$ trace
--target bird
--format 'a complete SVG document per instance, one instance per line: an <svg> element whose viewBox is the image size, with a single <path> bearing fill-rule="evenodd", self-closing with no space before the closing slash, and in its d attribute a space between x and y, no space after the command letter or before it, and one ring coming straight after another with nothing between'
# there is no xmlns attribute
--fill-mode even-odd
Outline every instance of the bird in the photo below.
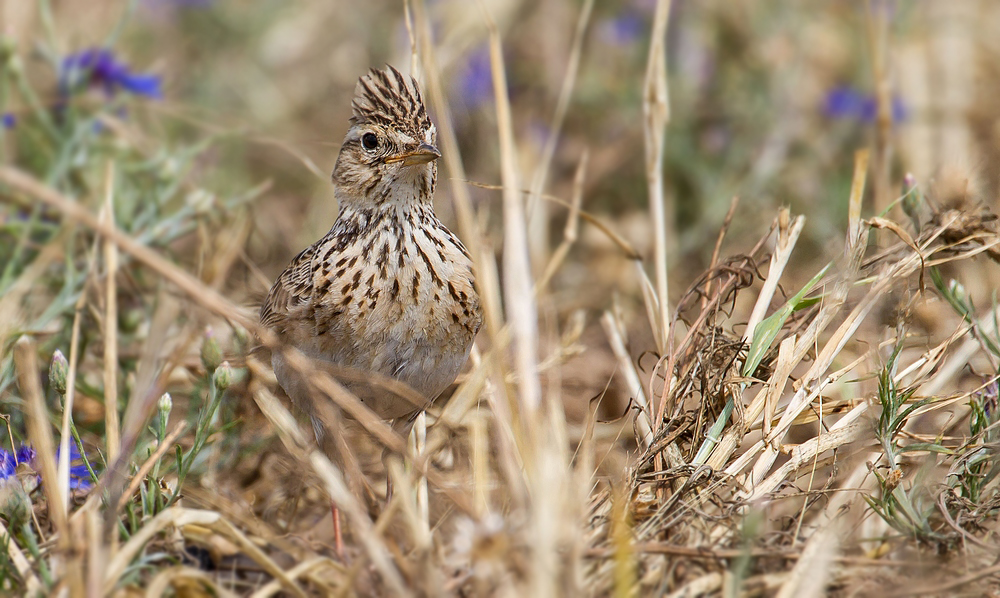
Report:
<svg viewBox="0 0 1000 598"><path fill-rule="evenodd" d="M260 324L274 332L282 345L294 347L321 366L329 366L335 378L384 420L405 421L426 407L449 387L465 364L482 322L481 302L475 286L474 262L462 242L436 217L432 202L437 181L437 130L428 115L416 80L389 65L384 69L372 69L358 80L352 102L352 115L331 176L339 213L328 233L298 254L276 279L259 311ZM283 351L272 351L271 362L278 383L295 405L310 411L312 386L290 366ZM401 383L423 398L423 405L369 381L381 378ZM311 413L318 442L326 446L334 445L316 416ZM339 553L343 550L335 504L334 521Z"/></svg>

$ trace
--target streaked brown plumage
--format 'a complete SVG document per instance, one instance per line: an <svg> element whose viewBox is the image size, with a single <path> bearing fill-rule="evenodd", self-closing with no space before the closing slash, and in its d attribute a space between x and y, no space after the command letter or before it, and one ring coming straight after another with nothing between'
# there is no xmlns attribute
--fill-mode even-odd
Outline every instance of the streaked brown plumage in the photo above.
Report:
<svg viewBox="0 0 1000 598"><path fill-rule="evenodd" d="M351 125L345 137L332 177L340 212L329 233L299 254L277 279L260 311L261 324L274 330L283 341L315 359L356 374L342 377L342 382L382 418L401 418L419 409L403 398L362 380L371 372L406 383L430 402L449 386L464 364L481 323L479 298L475 290L471 259L463 245L435 216L431 202L437 174L436 130L427 115L415 81L390 67L362 76L356 88ZM308 408L310 388L287 365L281 351L275 351L271 362L280 385L294 401Z"/></svg>

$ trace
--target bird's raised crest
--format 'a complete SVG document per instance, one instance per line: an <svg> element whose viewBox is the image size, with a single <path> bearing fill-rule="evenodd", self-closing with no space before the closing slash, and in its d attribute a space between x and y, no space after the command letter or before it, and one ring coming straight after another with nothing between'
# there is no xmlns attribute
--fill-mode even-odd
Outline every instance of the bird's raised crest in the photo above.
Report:
<svg viewBox="0 0 1000 598"><path fill-rule="evenodd" d="M416 139L423 139L427 131L433 126L429 118L416 82L412 77L404 75L388 64L385 70L372 69L367 74L359 79L352 104L353 114L351 122L355 124L370 123L393 128Z"/></svg>

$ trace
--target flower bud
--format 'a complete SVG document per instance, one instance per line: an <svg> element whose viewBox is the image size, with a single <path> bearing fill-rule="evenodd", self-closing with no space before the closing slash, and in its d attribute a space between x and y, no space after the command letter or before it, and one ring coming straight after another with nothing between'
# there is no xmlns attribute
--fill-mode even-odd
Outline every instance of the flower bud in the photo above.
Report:
<svg viewBox="0 0 1000 598"><path fill-rule="evenodd" d="M158 440L161 441L165 438L167 426L169 419L170 412L172 408L172 396L168 393L164 393L160 398L158 402L158 423L157 430Z"/></svg>
<svg viewBox="0 0 1000 598"><path fill-rule="evenodd" d="M53 355L49 373L49 381L51 386L60 396L64 396L67 391L67 379L69 368L68 362L61 350L57 349Z"/></svg>
<svg viewBox="0 0 1000 598"><path fill-rule="evenodd" d="M158 402L158 410L161 415L168 415L172 409L172 398L169 392L165 392L160 398Z"/></svg>
<svg viewBox="0 0 1000 598"><path fill-rule="evenodd" d="M952 279L949 283L948 287L950 292L954 298L963 303L964 303L967 298L967 293L963 285L959 281Z"/></svg>
<svg viewBox="0 0 1000 598"><path fill-rule="evenodd" d="M229 387L233 381L234 374L233 370L227 361L223 361L215 371L213 377L214 384L219 391L223 391Z"/></svg>
<svg viewBox="0 0 1000 598"><path fill-rule="evenodd" d="M185 201L189 207L193 208L195 212L201 214L208 213L212 208L215 202L215 195L203 189L199 188L187 194L185 198Z"/></svg>
<svg viewBox="0 0 1000 598"><path fill-rule="evenodd" d="M131 334L137 332L140 326L145 320L145 314L139 309L125 309L119 311L119 328L122 332Z"/></svg>
<svg viewBox="0 0 1000 598"><path fill-rule="evenodd" d="M222 353L217 341L215 339L211 327L206 327L204 339L201 349L200 357L203 364L209 374L213 373L222 361Z"/></svg>

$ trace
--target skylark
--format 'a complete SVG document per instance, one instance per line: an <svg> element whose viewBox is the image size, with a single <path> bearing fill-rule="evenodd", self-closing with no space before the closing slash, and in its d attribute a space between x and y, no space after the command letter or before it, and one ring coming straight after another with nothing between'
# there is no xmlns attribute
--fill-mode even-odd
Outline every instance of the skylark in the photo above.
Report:
<svg viewBox="0 0 1000 598"><path fill-rule="evenodd" d="M340 372L338 379L384 420L401 418L419 411L425 405L418 405L365 379L383 377L404 383L430 402L451 384L466 361L482 320L470 256L460 240L438 220L431 205L437 177L436 128L429 118L415 80L390 66L383 70L372 70L358 81L352 105L353 114L332 175L339 214L329 233L295 257L273 285L259 315L261 324L274 330L283 342ZM278 382L293 401L309 410L311 386L290 368L281 350L272 353L272 363Z"/></svg>

